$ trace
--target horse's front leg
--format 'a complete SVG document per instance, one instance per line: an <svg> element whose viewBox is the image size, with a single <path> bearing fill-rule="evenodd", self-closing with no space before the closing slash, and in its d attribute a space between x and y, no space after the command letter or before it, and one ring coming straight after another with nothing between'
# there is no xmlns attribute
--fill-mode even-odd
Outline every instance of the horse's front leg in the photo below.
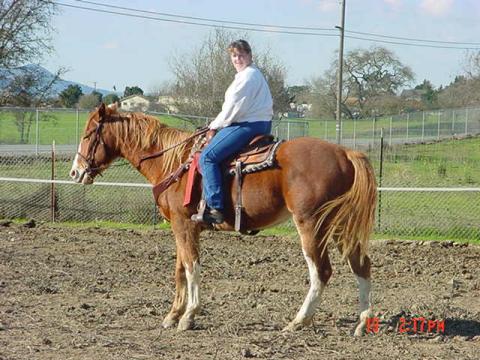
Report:
<svg viewBox="0 0 480 360"><path fill-rule="evenodd" d="M178 250L178 243L177 245L176 263L175 274L175 283L176 287L175 292L175 297L173 302L172 307L168 315L164 319L162 324L164 328L170 328L177 325L180 318L184 313L186 308L187 300L187 282L185 274L185 268Z"/></svg>
<svg viewBox="0 0 480 360"><path fill-rule="evenodd" d="M164 326L173 326L179 318L178 326L178 331L192 329L194 325L194 318L200 309L200 270L199 247L199 238L200 230L198 225L189 219L179 218L181 219L172 219L172 229L176 238L177 254L176 283L176 295L172 309L164 321Z"/></svg>

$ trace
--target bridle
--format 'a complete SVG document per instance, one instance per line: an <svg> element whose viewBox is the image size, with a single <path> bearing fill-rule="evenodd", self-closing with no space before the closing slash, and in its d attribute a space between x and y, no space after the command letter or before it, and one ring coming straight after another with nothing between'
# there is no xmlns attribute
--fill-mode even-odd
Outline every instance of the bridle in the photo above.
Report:
<svg viewBox="0 0 480 360"><path fill-rule="evenodd" d="M76 154L85 161L87 165L85 172L87 174L92 178L97 175L102 173L99 171L102 170L102 166L96 166L95 161L95 157L96 151L99 145L100 144L104 145L103 141L101 137L101 132L103 128L105 121L99 113L99 121L92 120L97 124L96 128L90 131L84 136L82 140L90 138L93 133L94 137L93 139L89 144L87 153L86 157L79 152Z"/></svg>

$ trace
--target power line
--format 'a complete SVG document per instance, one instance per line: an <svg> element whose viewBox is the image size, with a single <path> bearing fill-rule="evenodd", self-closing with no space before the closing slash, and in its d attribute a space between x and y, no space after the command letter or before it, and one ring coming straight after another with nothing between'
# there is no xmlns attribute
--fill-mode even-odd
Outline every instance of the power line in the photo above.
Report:
<svg viewBox="0 0 480 360"><path fill-rule="evenodd" d="M355 31L349 30L345 30L345 32L350 33L371 36L385 38L403 40L420 42L424 42L439 43L447 44L468 45L479 45L480 47L480 42L466 42L446 41L434 40L422 39L403 37L399 37L395 36L378 34L366 32Z"/></svg>
<svg viewBox="0 0 480 360"><path fill-rule="evenodd" d="M192 25L215 28L222 28L235 30L239 30L297 35L333 37L338 37L338 34L332 34L316 32L277 30L271 28L286 29L291 29L317 31L331 31L332 29L276 25L270 25L210 19L149 11L111 5L107 5L89 1L81 0L74 0L74 1L124 10L157 15L204 21L215 22L220 24L210 24L191 21L161 18L161 17L136 14L75 5L62 3L56 1L52 1L59 6L115 15L159 21ZM428 44L428 42L437 44L480 45L480 43L467 43L408 38L354 31L346 31L345 32L389 39L397 39L410 41L425 42L421 44L386 40L348 35L345 35L346 38L373 42L408 46L464 50L480 50L480 47L453 46ZM229 24L246 25L244 26L231 26L224 24ZM250 26L255 26L266 27L264 29Z"/></svg>
<svg viewBox="0 0 480 360"><path fill-rule="evenodd" d="M354 36L349 35L345 35L346 39L347 38L366 41L377 42L389 44L401 45L418 47L439 48L448 49L471 50L480 50L480 47L471 47L449 46L436 45L426 44L422 44L410 43L394 41L384 40L373 39Z"/></svg>
<svg viewBox="0 0 480 360"><path fill-rule="evenodd" d="M296 35L305 35L337 37L337 34L327 34L306 32L286 31L282 30L264 29L244 27L209 24L180 20L166 19L157 17L142 15L125 13L116 11L106 10L88 7L66 4L54 1L54 3L61 6L92 11L101 13L105 13L130 17L147 19L152 20L168 22L185 24L217 28L223 28L237 30L247 30L252 31L274 33L278 33Z"/></svg>
<svg viewBox="0 0 480 360"><path fill-rule="evenodd" d="M197 20L217 23L259 27L285 29L305 30L314 31L334 31L335 29L301 26L296 26L276 25L270 24L250 23L219 19L196 17L162 12L150 11L128 7L124 7L85 0L72 0L82 3L124 10L164 16L178 18ZM346 33L358 34L389 39L403 40L420 42L444 44L459 45L476 45L480 46L480 42L467 42L447 41L423 39L415 38L403 37L365 32L349 30L345 30Z"/></svg>
<svg viewBox="0 0 480 360"><path fill-rule="evenodd" d="M335 31L335 29L331 28L306 27L302 26L292 26L278 25L266 24L254 23L242 22L227 20L206 18L189 16L175 14L162 12L150 11L128 7L124 7L106 4L83 0L72 0L79 2L94 5L123 10L138 12L142 13L158 15L170 17L187 19L204 21L217 23L250 26L264 27L268 28L289 29L303 30L322 31Z"/></svg>

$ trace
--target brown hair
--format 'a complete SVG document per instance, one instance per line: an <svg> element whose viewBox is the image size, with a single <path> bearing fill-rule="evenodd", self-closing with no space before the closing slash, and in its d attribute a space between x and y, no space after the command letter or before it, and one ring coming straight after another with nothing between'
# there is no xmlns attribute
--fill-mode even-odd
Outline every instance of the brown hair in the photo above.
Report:
<svg viewBox="0 0 480 360"><path fill-rule="evenodd" d="M241 39L239 40L234 41L229 45L228 50L231 53L235 50L246 52L247 54L251 54L252 52L251 48L248 42L244 40Z"/></svg>

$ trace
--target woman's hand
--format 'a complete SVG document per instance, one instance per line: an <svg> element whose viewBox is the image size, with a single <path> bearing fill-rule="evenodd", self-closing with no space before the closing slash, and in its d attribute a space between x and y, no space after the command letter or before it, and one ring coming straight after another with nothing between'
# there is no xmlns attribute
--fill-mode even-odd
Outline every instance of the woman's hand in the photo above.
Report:
<svg viewBox="0 0 480 360"><path fill-rule="evenodd" d="M216 134L216 130L212 129L211 129L207 131L206 136L206 141L208 144L211 140Z"/></svg>

